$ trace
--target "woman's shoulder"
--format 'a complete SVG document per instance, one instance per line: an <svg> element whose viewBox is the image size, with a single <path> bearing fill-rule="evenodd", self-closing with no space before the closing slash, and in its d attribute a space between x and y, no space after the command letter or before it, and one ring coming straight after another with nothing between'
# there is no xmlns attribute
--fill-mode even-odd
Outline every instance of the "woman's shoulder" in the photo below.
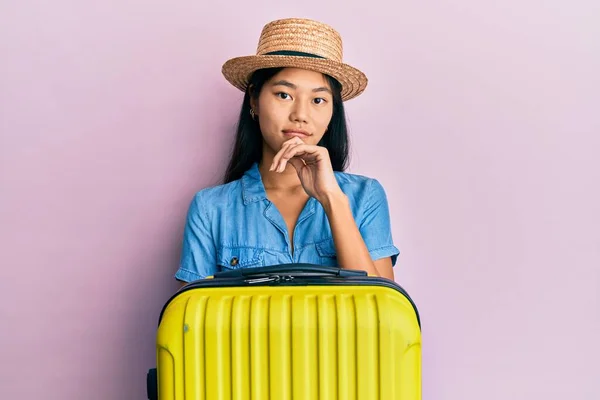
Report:
<svg viewBox="0 0 600 400"><path fill-rule="evenodd" d="M372 210L378 209L382 207L387 207L387 195L382 185L379 180L368 176L343 172L336 172L335 174L341 189L348 198L355 217L361 219Z"/></svg>
<svg viewBox="0 0 600 400"><path fill-rule="evenodd" d="M219 207L224 205L231 204L231 200L238 198L241 191L241 180L236 180L228 183L209 186L199 190L193 195L193 202L205 210Z"/></svg>
<svg viewBox="0 0 600 400"><path fill-rule="evenodd" d="M376 178L358 174L345 172L335 172L336 179L342 190L348 195L364 195L385 194L384 188Z"/></svg>

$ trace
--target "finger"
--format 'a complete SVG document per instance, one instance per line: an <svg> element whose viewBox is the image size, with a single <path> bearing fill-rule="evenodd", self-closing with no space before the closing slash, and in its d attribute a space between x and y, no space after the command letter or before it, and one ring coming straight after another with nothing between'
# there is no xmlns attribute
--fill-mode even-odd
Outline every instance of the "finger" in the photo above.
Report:
<svg viewBox="0 0 600 400"><path fill-rule="evenodd" d="M306 161L318 161L318 155L321 150L319 146L302 144L292 147L285 151L280 160L279 165L277 171L280 172L284 171L286 165L289 160L295 157L299 157Z"/></svg>
<svg viewBox="0 0 600 400"><path fill-rule="evenodd" d="M287 149L294 145L303 144L302 140L296 137L295 137L283 143L281 148L277 153L274 158L270 168L269 170L272 171L277 169L279 161L282 155L284 154Z"/></svg>
<svg viewBox="0 0 600 400"><path fill-rule="evenodd" d="M281 172L286 169L285 168L285 163L282 163L283 158L287 153L288 155L290 150L296 147L305 144L299 139L296 141L292 141L294 142L289 143L283 148L280 151L276 156L277 160L274 163L274 168L276 172Z"/></svg>
<svg viewBox="0 0 600 400"><path fill-rule="evenodd" d="M269 170L272 171L277 169L278 165L279 162L282 156L289 147L293 145L294 144L291 141L285 142L284 143L280 149L276 154L273 159L271 166Z"/></svg>
<svg viewBox="0 0 600 400"><path fill-rule="evenodd" d="M286 158L286 154L290 154L290 150L296 147L300 146L300 144L291 143L286 149L282 149L281 154L280 154L277 162L275 165L275 171L282 172L285 170L285 166L290 157L284 159L285 156Z"/></svg>

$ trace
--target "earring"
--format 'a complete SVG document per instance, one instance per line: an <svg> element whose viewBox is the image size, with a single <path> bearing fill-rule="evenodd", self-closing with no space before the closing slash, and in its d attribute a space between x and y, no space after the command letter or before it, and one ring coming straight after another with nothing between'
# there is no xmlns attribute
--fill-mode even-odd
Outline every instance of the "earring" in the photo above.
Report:
<svg viewBox="0 0 600 400"><path fill-rule="evenodd" d="M256 116L254 111L251 107L250 112L250 114L253 120L256 120Z"/></svg>

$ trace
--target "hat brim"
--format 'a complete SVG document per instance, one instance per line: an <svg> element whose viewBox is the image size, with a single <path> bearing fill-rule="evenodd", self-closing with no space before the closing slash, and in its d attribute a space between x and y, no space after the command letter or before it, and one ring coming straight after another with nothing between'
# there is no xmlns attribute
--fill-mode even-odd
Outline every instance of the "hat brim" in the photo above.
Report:
<svg viewBox="0 0 600 400"><path fill-rule="evenodd" d="M287 67L300 68L314 71L329 75L339 81L342 86L341 98L343 102L359 96L366 88L368 80L365 74L361 71L347 64L337 62L327 59L299 56L275 55L254 55L252 56L236 57L225 62L222 68L222 72L225 78L235 87L242 91L246 90L251 75L257 70L267 68Z"/></svg>

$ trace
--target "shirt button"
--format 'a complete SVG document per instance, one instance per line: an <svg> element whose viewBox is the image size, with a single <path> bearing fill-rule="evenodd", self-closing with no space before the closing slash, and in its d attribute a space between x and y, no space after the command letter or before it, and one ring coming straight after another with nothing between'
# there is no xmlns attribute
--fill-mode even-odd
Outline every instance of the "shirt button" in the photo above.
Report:
<svg viewBox="0 0 600 400"><path fill-rule="evenodd" d="M230 262L231 267L232 266L236 266L237 265L239 261L237 257L233 257Z"/></svg>

